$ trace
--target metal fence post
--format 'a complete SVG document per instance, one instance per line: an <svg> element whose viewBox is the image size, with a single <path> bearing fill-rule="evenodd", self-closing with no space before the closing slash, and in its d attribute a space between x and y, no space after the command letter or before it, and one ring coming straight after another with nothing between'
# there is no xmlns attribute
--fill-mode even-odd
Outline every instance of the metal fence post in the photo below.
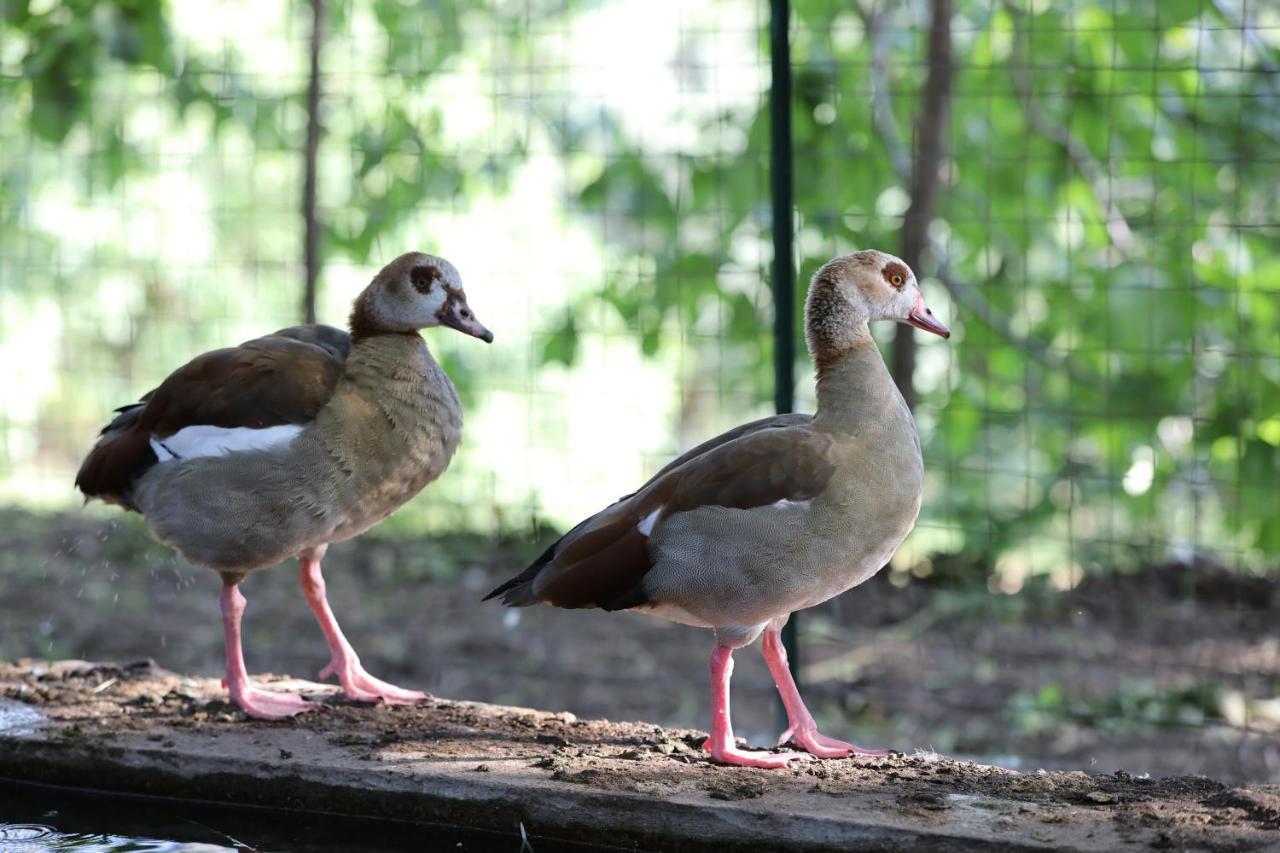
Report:
<svg viewBox="0 0 1280 853"><path fill-rule="evenodd" d="M775 385L774 400L777 413L788 413L794 410L794 366L796 346L793 240L794 193L791 110L792 80L789 40L790 0L771 0L770 33L771 82L770 89L771 163L770 167L772 212L773 263L772 289L774 308L773 347ZM798 614L792 616L782 632L782 640L787 651L793 675L799 680L799 654L797 630Z"/></svg>
<svg viewBox="0 0 1280 853"><path fill-rule="evenodd" d="M316 323L316 293L321 257L321 227L317 210L317 167L318 149L322 128L319 114L321 106L321 51L324 38L325 13L324 0L310 0L312 15L312 28L309 41L309 73L306 97L307 119L304 155L304 180L302 206L304 225L304 276L303 323Z"/></svg>

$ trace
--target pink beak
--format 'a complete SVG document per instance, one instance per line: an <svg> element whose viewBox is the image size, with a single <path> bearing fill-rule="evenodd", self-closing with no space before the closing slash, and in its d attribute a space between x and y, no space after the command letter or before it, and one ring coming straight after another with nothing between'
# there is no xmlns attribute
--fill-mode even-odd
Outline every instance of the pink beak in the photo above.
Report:
<svg viewBox="0 0 1280 853"><path fill-rule="evenodd" d="M947 326L937 319L925 304L922 294L918 293L913 308L905 321L911 325L944 338L949 338L951 333Z"/></svg>

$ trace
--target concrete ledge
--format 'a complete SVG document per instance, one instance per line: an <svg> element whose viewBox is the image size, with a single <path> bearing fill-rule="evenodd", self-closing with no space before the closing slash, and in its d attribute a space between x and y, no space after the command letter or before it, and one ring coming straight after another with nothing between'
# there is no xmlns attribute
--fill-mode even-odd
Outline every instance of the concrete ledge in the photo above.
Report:
<svg viewBox="0 0 1280 853"><path fill-rule="evenodd" d="M1157 780L1078 773L1017 774L1009 770L928 756L807 762L784 772L714 767L703 757L700 733L475 703L435 700L410 708L343 704L330 686L282 678L273 687L329 697L323 709L287 723L251 722L225 702L217 681L181 677L146 662L124 666L65 661L0 665L0 777L16 780L462 826L518 835L521 824L530 837L616 847L694 850L1111 850L1194 847L1258 850L1280 848L1280 785L1231 788L1198 776Z"/></svg>

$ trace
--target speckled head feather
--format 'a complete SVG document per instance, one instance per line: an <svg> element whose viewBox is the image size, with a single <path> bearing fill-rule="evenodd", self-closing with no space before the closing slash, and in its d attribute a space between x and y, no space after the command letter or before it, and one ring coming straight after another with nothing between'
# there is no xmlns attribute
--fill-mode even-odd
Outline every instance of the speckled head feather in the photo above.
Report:
<svg viewBox="0 0 1280 853"><path fill-rule="evenodd" d="M354 302L349 322L352 339L356 341L376 335L391 334L412 334L421 329L443 324L491 343L493 336L475 317L468 304L458 270L445 259L419 252L409 252L395 259L382 269Z"/></svg>
<svg viewBox="0 0 1280 853"><path fill-rule="evenodd" d="M894 256L874 250L866 250L835 258L823 265L812 277L806 302L806 340L819 375L844 353L856 347L874 345L867 327L868 321L884 319L906 321L920 289L914 275L906 264Z"/></svg>

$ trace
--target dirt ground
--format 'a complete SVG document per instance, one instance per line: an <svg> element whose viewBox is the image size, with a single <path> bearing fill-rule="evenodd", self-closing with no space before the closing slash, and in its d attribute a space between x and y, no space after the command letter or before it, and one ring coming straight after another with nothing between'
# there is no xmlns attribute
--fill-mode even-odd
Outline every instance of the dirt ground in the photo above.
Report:
<svg viewBox="0 0 1280 853"><path fill-rule="evenodd" d="M1153 776L1200 773L1227 782L1280 782L1280 593L1275 582L1204 567L1169 566L1089 580L1067 594L1031 583L1018 595L992 594L980 580L940 572L897 587L886 573L833 602L802 615L803 688L824 731L863 745L971 757L1025 771L1043 768ZM371 672L437 696L571 712L579 717L646 721L684 729L708 726L706 671L710 634L638 615L535 608L513 612L478 599L540 550L539 541L451 536L416 542L371 535L331 549L325 564L332 606ZM214 676L223 662L215 574L189 566L150 539L133 520L117 513L110 521L88 513L45 515L0 510L0 658L154 659L170 670ZM328 661L322 639L298 591L295 565L284 564L247 580L246 653L251 671L310 675ZM778 730L777 699L756 647L736 655L734 710L737 732L757 744L772 744Z"/></svg>
<svg viewBox="0 0 1280 853"><path fill-rule="evenodd" d="M1152 780L1127 773L1039 772L1026 774L929 755L892 755L886 758L801 762L782 772L715 767L706 760L699 731L665 729L648 724L582 720L567 712L553 713L436 699L414 707L355 706L330 694L322 708L282 724L249 720L225 700L216 680L182 677L146 661L120 666L68 661L49 664L29 661L14 665L0 664L0 695L37 709L59 723L51 738L107 752L145 736L151 750L182 749L186 731L198 736L206 751L224 735L249 734L261 760L267 747L283 762L313 760L282 747L305 750L337 748L356 760L391 768L398 762L453 761L456 771L484 773L514 759L553 782L587 786L594 791L636 792L661 799L692 790L705 800L771 802L784 795L856 797L878 809L929 826L957 818L947 813L973 805L1000 810L992 825L1008 827L1012 842L1030 825L1030 840L1045 844L1068 836L1076 823L1107 827L1120 840L1156 849L1263 850L1280 843L1280 786L1234 787L1196 775ZM278 680L278 689L316 687Z"/></svg>

